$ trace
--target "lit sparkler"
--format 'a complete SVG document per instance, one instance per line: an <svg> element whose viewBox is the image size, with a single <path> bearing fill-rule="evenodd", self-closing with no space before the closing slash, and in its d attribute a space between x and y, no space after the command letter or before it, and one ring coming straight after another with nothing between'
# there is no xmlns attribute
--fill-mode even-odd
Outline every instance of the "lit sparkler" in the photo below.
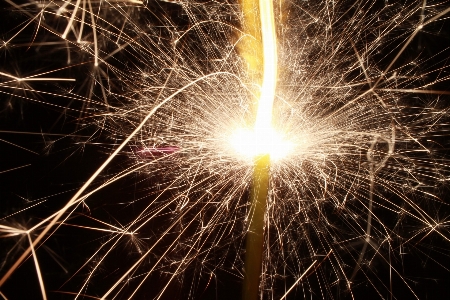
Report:
<svg viewBox="0 0 450 300"><path fill-rule="evenodd" d="M277 136L272 127L273 101L274 103L277 74L277 46L273 5L272 1L260 0L258 10L260 17L263 57L256 60L263 61L263 71L261 91L260 91L255 123L253 130L246 138L251 142L249 147L253 153L252 157L255 161L251 194L251 206L248 217L249 223L246 241L246 250L243 291L243 300L257 299L259 291L259 280L261 271L264 239L263 238L267 199L269 191L269 174L271 150L277 147L281 147L288 151L282 143L278 142L279 138L271 139ZM244 11L244 15L257 14L253 11ZM235 137L233 137L233 141L237 149L240 149L240 143L235 143ZM245 3L243 7L252 6ZM245 58L251 55L244 55ZM244 140L243 136L239 139Z"/></svg>
<svg viewBox="0 0 450 300"><path fill-rule="evenodd" d="M449 166L446 154L448 122L448 46L438 45L429 50L427 43L415 43L429 32L438 33L450 10L448 2L439 3L313 2L274 3L279 54L261 53L271 47L260 45L251 5L231 3L104 1L44 1L27 4L6 0L24 21L4 34L2 49L9 60L0 68L0 91L6 100L5 110L10 114L20 101L39 103L64 112L64 118L77 121L61 137L37 130L31 133L44 138L48 154L70 137L77 150L98 145L107 156L75 192L66 187L61 193L75 193L38 218L32 215L59 195L30 200L23 193L25 208L2 217L1 238L18 243L9 244L0 279L0 291L5 298L13 297L9 284L26 265L36 266L33 274L43 298L52 298L54 291L69 298L97 297L103 299L136 298L168 298L195 299L219 286L224 274L232 274L240 283L244 276L242 251L246 233L256 210L261 210L258 228L265 226L262 257L261 283L256 283L260 297L271 299L308 298L326 299L345 293L356 299L361 289L394 299L396 293L421 298L399 262L414 252L448 271L447 254L429 238L449 242L447 201L438 194L449 178ZM82 258L59 286L50 288L43 251L69 229L74 236L67 244L79 248ZM4 129L2 144L35 155L40 151L10 137ZM254 151L266 139L282 151L277 160L273 150ZM10 176L34 164L26 162L0 171ZM123 186L131 186L135 194L112 200ZM262 182L269 187L267 197L251 184ZM263 79L260 59L274 69ZM265 113L260 113L255 101L267 98ZM254 157L270 152L270 178L267 158L254 162ZM262 203L262 210L248 203L256 194ZM30 216L28 223L18 222L19 216Z"/></svg>

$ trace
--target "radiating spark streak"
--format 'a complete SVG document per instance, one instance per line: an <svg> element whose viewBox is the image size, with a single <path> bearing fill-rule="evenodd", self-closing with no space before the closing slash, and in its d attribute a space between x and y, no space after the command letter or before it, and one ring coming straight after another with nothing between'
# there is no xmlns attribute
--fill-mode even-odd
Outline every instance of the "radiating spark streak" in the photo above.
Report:
<svg viewBox="0 0 450 300"><path fill-rule="evenodd" d="M95 59L94 65L97 66L98 66L98 59L99 59L98 55L98 51L97 32L95 20L95 16L92 9L91 0L88 0L89 12L90 10L91 17L91 21L93 34L94 44L94 61Z"/></svg>
<svg viewBox="0 0 450 300"><path fill-rule="evenodd" d="M11 78L17 81L20 81L21 79L12 75L6 73L0 72L0 75L4 75L3 76Z"/></svg>
<svg viewBox="0 0 450 300"><path fill-rule="evenodd" d="M30 98L25 96L15 94L2 91L1 92L1 93L12 96L22 99L32 101L38 103L45 104L53 107L65 109L70 111L74 111L78 112L79 110L52 103L42 101L34 98ZM30 89L5 86L2 87L8 88L21 90L28 91L34 91ZM44 92L43 91L40 93L44 94L51 95L56 95L56 94Z"/></svg>
<svg viewBox="0 0 450 300"><path fill-rule="evenodd" d="M84 135L66 134L51 133L33 132L16 131L4 130L0 130L0 133L20 134L30 135L49 136L53 136L72 137L76 137L85 138L89 136ZM38 154L37 152L36 154Z"/></svg>
<svg viewBox="0 0 450 300"><path fill-rule="evenodd" d="M208 74L189 83L162 101L149 112L144 119L134 130L106 160L94 173L78 191L68 202L65 206L56 213L54 215L50 222L33 242L33 246L37 245L40 241L50 230L62 216L72 205L78 201L81 195L91 184L94 180L125 146L142 128L158 109L175 97L178 94L201 81L205 80L208 77L216 76L222 74L230 75L234 77L234 75L227 72L218 72L216 73ZM29 254L31 250L30 246L23 253L0 280L0 288L14 271L23 261Z"/></svg>
<svg viewBox="0 0 450 300"><path fill-rule="evenodd" d="M9 172L19 169L24 168L30 166L31 166L31 164L27 164L25 165L13 168L8 169L6 170L0 171L0 174Z"/></svg>
<svg viewBox="0 0 450 300"><path fill-rule="evenodd" d="M14 43L14 47L30 47L30 45L37 46L56 46L67 45L66 41L57 41L49 42L51 41L43 42L33 41L31 44L30 42L24 43Z"/></svg>
<svg viewBox="0 0 450 300"><path fill-rule="evenodd" d="M150 162L139 167L130 169L126 173L125 171L104 183L104 184L85 195L77 200L78 205L87 198L94 193L115 181L125 177L135 172L141 168L148 166ZM115 235L106 242L102 243L102 247L98 248L91 258L87 260L71 278L74 276L96 256L108 243L116 238ZM28 229L27 233L35 230L49 221L56 216L58 212L55 213L39 223L32 228ZM119 230L119 236L122 237L124 234L129 235L133 235L138 229L131 233L127 232L135 222L137 222L138 218L130 224L127 229L123 230ZM57 223L58 227L65 224L70 215L75 211L76 206L67 216L63 221ZM104 256L105 258L111 250L115 248L120 239L118 237L115 242ZM86 285L89 281L90 275L86 280ZM91 274L92 275L95 270L94 268ZM100 261L96 267L97 268L101 261ZM111 227L112 225L107 224ZM80 292L81 292L82 288L81 287Z"/></svg>
<svg viewBox="0 0 450 300"><path fill-rule="evenodd" d="M131 232L127 232L123 230L118 229L116 230L106 229L80 225L72 224L64 222L57 222L57 224L61 225L65 225L67 226L80 228L93 230L94 231L98 231L112 233L118 233L126 235L133 235L133 233ZM115 227L111 225L109 225L112 227Z"/></svg>
<svg viewBox="0 0 450 300"><path fill-rule="evenodd" d="M132 235L136 233L134 232L128 232L127 230L123 230L123 229L108 223L92 217L90 216L84 216L90 219L100 223L102 224L113 228L117 230L115 231L110 231L112 232L123 233L128 235ZM110 184L109 182L108 184Z"/></svg>
<svg viewBox="0 0 450 300"><path fill-rule="evenodd" d="M68 1L63 1L63 2L62 6L59 7L56 14L58 16L60 16L63 12L67 11L66 8L67 6L71 4L72 0L66 0Z"/></svg>
<svg viewBox="0 0 450 300"><path fill-rule="evenodd" d="M144 5L144 2L141 0L125 0L127 2L135 4ZM124 0L110 0L107 2L117 2L122 3Z"/></svg>
<svg viewBox="0 0 450 300"><path fill-rule="evenodd" d="M3 45L0 45L0 49L1 49L7 45L23 31L29 25L35 21L35 19L37 19L39 15L34 15L36 16L31 16L32 18L28 21L26 25L24 26L15 34L8 40L4 42L3 41ZM14 7L21 9L20 8L20 7L10 0L4 0L8 3Z"/></svg>
<svg viewBox="0 0 450 300"><path fill-rule="evenodd" d="M80 25L79 33L78 35L77 42L80 43L81 41L82 36L84 27L85 17L86 5L86 1L83 1L82 14Z"/></svg>
<svg viewBox="0 0 450 300"><path fill-rule="evenodd" d="M27 77L23 78L17 77L10 74L4 73L5 72L0 72L0 75L2 75L6 77L14 79L14 80L19 82L28 81L72 81L72 82L76 81L75 79L71 78L65 78L39 77L35 77L33 76L38 76L42 74ZM2 85L10 82L5 82L0 84L2 84Z"/></svg>
<svg viewBox="0 0 450 300"><path fill-rule="evenodd" d="M287 296L295 287L303 278L308 272L317 262L317 260L314 260L312 263L303 273L296 281L280 299L281 300L285 299Z"/></svg>
<svg viewBox="0 0 450 300"><path fill-rule="evenodd" d="M106 299L121 282L126 279L127 276L142 263L143 259L147 257L153 250L159 242L163 239L164 235L168 233L173 227L177 225L178 222L174 221L165 231L157 241L149 248L147 252L140 257L122 276L102 297L102 300ZM144 282L153 271L163 259L166 255L178 241L176 238L167 248L165 252L161 256L155 263L155 264L147 273L144 279L142 280L140 285L142 285ZM193 219L181 230L180 235L189 228L189 225L195 221L195 217L201 214L200 210ZM185 210L178 218L180 221L194 206L194 205L190 208ZM201 198L197 201L200 202ZM189 252L193 249L191 248ZM206 195L201 196L205 197Z"/></svg>
<svg viewBox="0 0 450 300"><path fill-rule="evenodd" d="M334 113L337 113L357 100L362 98L366 94L372 91L377 88L378 84L383 80L385 74L387 74L392 67L399 58L404 51L411 42L416 35L423 27L424 26L429 24L440 17L450 12L450 8L449 8L439 13L439 17L436 16L418 26L403 45L401 49L397 52L396 56L391 61L389 65L387 66L378 79L370 89L364 93L363 93L351 101L347 103L337 111ZM444 93L447 94L448 92Z"/></svg>
<svg viewBox="0 0 450 300"><path fill-rule="evenodd" d="M450 95L450 91L436 90L430 90L410 89L396 89L382 88L378 88L375 90L390 92L408 93L423 94L429 94L446 95Z"/></svg>
<svg viewBox="0 0 450 300"><path fill-rule="evenodd" d="M135 152L137 155L143 158L150 158L159 157L165 155L170 155L180 151L180 148L179 148L175 146L168 146L164 147L156 147L136 149Z"/></svg>
<svg viewBox="0 0 450 300"><path fill-rule="evenodd" d="M46 198L45 200L39 201L33 204L34 205L27 206L27 207L10 214L2 218L0 218L0 220L4 220L12 216L16 215L33 207L37 206L42 203L46 202Z"/></svg>
<svg viewBox="0 0 450 300"><path fill-rule="evenodd" d="M0 296L2 296L4 300L8 300L6 296L0 291Z"/></svg>
<svg viewBox="0 0 450 300"><path fill-rule="evenodd" d="M26 234L27 234L27 231L25 230L20 229L0 224L0 234L1 232L0 238L10 237L15 236Z"/></svg>
<svg viewBox="0 0 450 300"><path fill-rule="evenodd" d="M66 39L68 33L71 27L75 17L80 4L81 0L77 0L77 1L73 10L71 16L64 32L62 35L62 38L65 39ZM83 2L84 4L84 1Z"/></svg>
<svg viewBox="0 0 450 300"><path fill-rule="evenodd" d="M80 204L93 194L114 182L140 170L141 169L147 167L154 162L150 162L139 166L128 169L118 174L101 185L95 189L84 195L72 203L72 206ZM58 211L44 219L28 230L30 232L34 231L45 224L50 221L58 215L59 211ZM59 224L65 223L69 217L75 211L77 207L75 207L67 216L63 221L59 222ZM125 229L122 233L127 231ZM68 209L65 207L66 211Z"/></svg>
<svg viewBox="0 0 450 300"><path fill-rule="evenodd" d="M385 74L387 74L392 67L412 41L419 31L421 31L423 28L425 26L436 20L442 16L450 12L450 7L435 16L424 22L421 20L422 23L418 26L410 36L407 41L403 44L402 48L398 51L396 55L385 69L382 74L383 76L380 76L378 80L377 80L372 88L376 88L380 82L382 80Z"/></svg>
<svg viewBox="0 0 450 300"><path fill-rule="evenodd" d="M76 80L77 79L69 78L17 78L17 81L66 81L75 82Z"/></svg>
<svg viewBox="0 0 450 300"><path fill-rule="evenodd" d="M367 82L368 83L370 88L372 88L371 81L364 63L353 41L351 39L350 41L356 56L362 69Z"/></svg>
<svg viewBox="0 0 450 300"><path fill-rule="evenodd" d="M81 294L73 292L63 291L58 290L57 292L61 294L66 294L71 295L80 296L84 298L99 300L101 299L99 298L91 295L85 294Z"/></svg>
<svg viewBox="0 0 450 300"><path fill-rule="evenodd" d="M111 287L111 289L104 295L102 299L108 296L122 280L124 280L132 270L136 268L140 263L138 260L135 265L130 268L122 277L122 278L118 280L115 286ZM165 253L161 257L155 264L151 270L147 272L147 274L143 280L142 280L140 285L143 284L147 277L151 274L153 270L171 249L173 245L177 242L177 238L167 249ZM144 254L144 256L147 256L152 250L162 239L164 235L162 235L160 239L153 244L151 249L149 249L147 253ZM192 204L191 208L188 209L181 215L177 218L182 219L184 215L186 215L190 210L192 208L196 206ZM174 221L169 227L166 232L166 233L170 231L177 223L177 221ZM174 198L173 200L166 204L165 206L169 205L172 202L176 200ZM183 231L187 229L189 226L188 224ZM139 217L138 217L133 223L138 221ZM203 199L199 198L198 201L199 202ZM164 207L163 206L160 210L160 211L164 209ZM192 222L196 219L194 218L193 218L191 222ZM176 183L175 182L175 181L171 183L172 184ZM204 197L207 195L205 194L202 196ZM197 214L201 214L201 210L200 212ZM142 211L141 215L144 213ZM136 230L140 229L138 227ZM181 196L183 195L179 195L179 197ZM138 289L134 290L137 291ZM132 224L131 223L130 228ZM197 183L200 184L202 183ZM200 235L199 238L201 237ZM143 256L142 259L144 258Z"/></svg>
<svg viewBox="0 0 450 300"><path fill-rule="evenodd" d="M64 286L74 277L86 266L102 251L104 247L105 247L111 242L115 240L117 240L115 242L110 248L104 256L105 257L110 253L119 240L115 234L114 236L110 237L107 241L103 242L101 246L95 250L95 252L84 262L82 266L79 267L77 271L75 271L73 275L62 284L61 287ZM76 295L75 299L83 295L81 292L89 281L90 278L94 273L97 268L103 260L100 260L93 270L91 270L91 272L86 280L85 279L86 282L82 287L78 293L73 293Z"/></svg>
<svg viewBox="0 0 450 300"><path fill-rule="evenodd" d="M0 218L0 220L4 220L10 217L20 213L27 210L31 208L47 201L47 198L54 197L52 196L60 195L71 192L78 189L73 189L71 190L66 191L59 193L54 194L43 198L37 199L33 201L31 201L26 198L19 196L18 197L26 201L27 203L32 202L33 204L24 208L20 210L10 214L2 218Z"/></svg>
<svg viewBox="0 0 450 300"><path fill-rule="evenodd" d="M37 275L39 282L41 292L42 296L43 299L46 300L47 298L46 294L43 280L42 275L37 258L36 252L35 251L33 242L29 233L27 233L27 236L29 241L32 254Z"/></svg>
<svg viewBox="0 0 450 300"><path fill-rule="evenodd" d="M27 52L31 47L31 46L35 40L38 34L39 28L40 28L43 17L43 11L41 11L39 15L40 16L38 20L39 20L35 30L33 38L30 44L27 49Z"/></svg>
<svg viewBox="0 0 450 300"><path fill-rule="evenodd" d="M33 75L22 78L20 77L14 76L10 74L2 72L0 72L0 75L14 79L16 81L27 81L35 79L40 80L51 80L72 81L76 81L76 79L72 78L52 78L38 77L36 76L40 76L65 70L72 68L74 66L67 66L65 67L58 68L50 71L43 72ZM84 62L77 65L84 65L89 63ZM9 82L3 82L2 84L11 83Z"/></svg>
<svg viewBox="0 0 450 300"><path fill-rule="evenodd" d="M0 140L0 141L4 142L13 146L29 152L34 154L38 155L40 154L36 152L26 148L18 145L14 143L1 139Z"/></svg>
<svg viewBox="0 0 450 300"><path fill-rule="evenodd" d="M386 142L388 143L389 147L388 153L385 156L379 163L375 164L373 157L373 152L374 148L377 143L378 137L373 141L367 153L367 159L370 164L370 176L369 180L370 184L369 193L369 199L368 210L367 223L365 235L365 241L357 262L352 275L349 280L352 281L360 268L363 259L369 243L371 239L372 220L373 210L373 202L375 182L375 176L377 172L381 170L384 166L386 162L391 156L393 154L395 142L395 130L393 126L391 140Z"/></svg>
<svg viewBox="0 0 450 300"><path fill-rule="evenodd" d="M246 35L246 33L242 31L238 28L229 24L223 22L221 21L210 20L206 21L202 21L195 24L178 37L174 42L174 44L180 43L179 42L180 40L191 31L196 29L196 27L199 27L204 24L215 23L216 23L229 27L238 32L244 35Z"/></svg>
<svg viewBox="0 0 450 300"><path fill-rule="evenodd" d="M133 40L130 41L126 41L128 42L124 43L118 47L113 51L109 53L103 59L102 57L103 61L107 61L110 57L114 57L115 54L119 53L128 46L132 44L132 42L136 42Z"/></svg>

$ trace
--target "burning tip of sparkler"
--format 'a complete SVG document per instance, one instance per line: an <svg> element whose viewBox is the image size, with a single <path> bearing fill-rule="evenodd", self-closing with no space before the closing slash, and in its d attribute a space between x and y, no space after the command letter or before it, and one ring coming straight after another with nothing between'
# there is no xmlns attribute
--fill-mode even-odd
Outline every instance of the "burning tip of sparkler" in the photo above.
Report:
<svg viewBox="0 0 450 300"><path fill-rule="evenodd" d="M230 143L233 149L240 155L246 159L252 159L260 155L269 154L272 161L277 161L283 159L291 153L295 145L290 141L284 138L284 136L270 127L265 130L254 130L241 128L235 131L230 138Z"/></svg>

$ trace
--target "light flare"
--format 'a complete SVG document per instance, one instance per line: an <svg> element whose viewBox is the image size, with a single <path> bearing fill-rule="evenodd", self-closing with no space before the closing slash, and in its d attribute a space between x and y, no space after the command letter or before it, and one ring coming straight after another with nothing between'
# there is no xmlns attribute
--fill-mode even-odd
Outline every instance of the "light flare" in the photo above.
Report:
<svg viewBox="0 0 450 300"><path fill-rule="evenodd" d="M270 154L271 161L275 162L287 157L293 152L295 145L281 134L271 127L259 131L248 129L244 129L242 128L235 131L230 138L230 142L234 150L242 157L246 160L253 160L254 157L265 154Z"/></svg>

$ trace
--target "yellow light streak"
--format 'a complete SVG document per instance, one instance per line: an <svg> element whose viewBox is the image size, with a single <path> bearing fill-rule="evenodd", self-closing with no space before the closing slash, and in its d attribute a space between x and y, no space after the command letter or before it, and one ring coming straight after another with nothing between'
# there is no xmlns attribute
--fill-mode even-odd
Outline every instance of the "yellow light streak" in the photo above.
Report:
<svg viewBox="0 0 450 300"><path fill-rule="evenodd" d="M275 26L273 7L272 0L259 0L263 46L263 59L264 63L263 70L263 79L255 124L255 132L257 140L262 142L265 138L264 135L271 130L273 104L275 96L275 92L277 76L277 50Z"/></svg>

